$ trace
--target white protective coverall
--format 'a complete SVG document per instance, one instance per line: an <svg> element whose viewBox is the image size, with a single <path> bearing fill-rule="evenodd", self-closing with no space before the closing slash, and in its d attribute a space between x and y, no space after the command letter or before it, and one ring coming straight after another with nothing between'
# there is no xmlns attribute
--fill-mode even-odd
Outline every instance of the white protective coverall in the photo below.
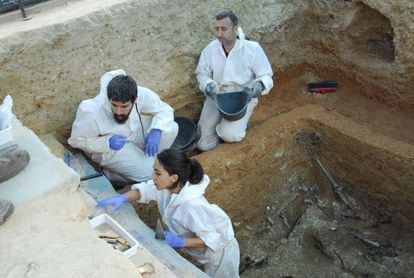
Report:
<svg viewBox="0 0 414 278"><path fill-rule="evenodd" d="M82 101L79 106L76 114L76 118L73 124L71 136L67 141L71 146L82 150L95 162L104 168L105 173L111 180L116 181L141 182L149 179L152 173L155 157L147 157L144 153L144 146L145 138L152 129L157 129L161 130L161 136L159 152L171 146L178 133L178 126L174 121L174 116L173 109L161 100L158 95L149 89L144 87L138 86L138 95L127 121L123 124L118 124L114 119L110 101L107 96L107 87L112 78L118 75L126 75L125 71L121 69L105 73L101 78L101 84L100 93L95 98ZM119 134L125 136L130 142L125 144L118 152L109 148L109 138L115 134ZM141 115L142 125L141 124L137 109Z"/></svg>
<svg viewBox="0 0 414 278"><path fill-rule="evenodd" d="M260 80L263 84L265 88L261 95L267 94L273 86L272 74L273 75L271 66L262 48L257 42L245 40L243 30L239 26L238 31L238 38L233 48L230 52L227 57L224 51L221 43L218 39L214 40L207 45L202 52L196 69L197 79L199 83L199 89L205 93L206 86L214 80L218 85L219 93L241 91L246 87L251 87L254 82ZM222 118L216 107L214 98L206 97L200 117L199 123L201 130L201 137L198 143L197 148L204 151L209 150L217 146L219 142L218 137L227 142L237 142L242 140L246 134L247 124L258 102L258 98L253 98L248 105L246 113L244 117L236 121L228 121Z"/></svg>
<svg viewBox="0 0 414 278"><path fill-rule="evenodd" d="M215 204L210 204L204 196L205 191L210 182L209 176L205 175L199 184L190 184L188 181L178 194L173 194L167 190L157 190L152 180L145 182L133 185L132 189L139 190L141 197L138 203L148 203L153 200L157 201L159 211L163 220L170 230L176 234L187 238L196 236L202 239L207 248L184 248L183 250L187 252L195 259L199 262L204 265L204 271L212 277L239 277L238 271L239 267L240 256L238 243L234 236L234 233L230 219L224 211Z"/></svg>

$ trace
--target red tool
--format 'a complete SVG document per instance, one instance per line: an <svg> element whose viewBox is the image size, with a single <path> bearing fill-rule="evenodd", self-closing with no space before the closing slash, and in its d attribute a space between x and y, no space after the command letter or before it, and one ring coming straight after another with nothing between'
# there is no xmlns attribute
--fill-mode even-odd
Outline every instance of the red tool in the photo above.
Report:
<svg viewBox="0 0 414 278"><path fill-rule="evenodd" d="M334 92L338 89L336 88L309 88L309 91L315 93L323 93L321 94L327 93Z"/></svg>
<svg viewBox="0 0 414 278"><path fill-rule="evenodd" d="M338 86L338 82L334 80L324 80L326 81L318 82L308 83L308 90L309 92L318 93L327 93L334 92L336 91Z"/></svg>

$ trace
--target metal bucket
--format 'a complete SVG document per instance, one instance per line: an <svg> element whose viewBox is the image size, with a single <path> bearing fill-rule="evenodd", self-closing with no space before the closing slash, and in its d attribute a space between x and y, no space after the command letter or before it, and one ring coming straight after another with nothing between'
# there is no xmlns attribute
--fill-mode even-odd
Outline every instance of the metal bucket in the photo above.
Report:
<svg viewBox="0 0 414 278"><path fill-rule="evenodd" d="M175 116L174 120L178 125L178 134L176 138L171 147L172 149L176 149L185 151L192 150L195 146L201 136L201 130L198 125L195 124L192 120L185 117Z"/></svg>
<svg viewBox="0 0 414 278"><path fill-rule="evenodd" d="M245 114L247 110L247 106L249 102L249 96L248 92L244 91L234 92L227 93L217 94L215 99L216 103L216 106L220 113L223 118L229 121L236 121L242 118Z"/></svg>

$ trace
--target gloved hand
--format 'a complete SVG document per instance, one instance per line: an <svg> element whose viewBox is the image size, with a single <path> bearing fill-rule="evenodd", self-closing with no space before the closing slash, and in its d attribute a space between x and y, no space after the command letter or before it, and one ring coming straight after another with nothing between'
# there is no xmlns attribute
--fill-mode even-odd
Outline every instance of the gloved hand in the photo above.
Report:
<svg viewBox="0 0 414 278"><path fill-rule="evenodd" d="M121 149L125 144L126 143L130 141L124 136L122 135L115 134L109 138L109 147L113 150L117 151Z"/></svg>
<svg viewBox="0 0 414 278"><path fill-rule="evenodd" d="M255 82L254 82L250 90L250 97L259 97L264 90L265 88L262 82L261 81L257 81Z"/></svg>
<svg viewBox="0 0 414 278"><path fill-rule="evenodd" d="M114 197L112 197L102 200L97 203L97 207L105 209L109 206L113 207L112 208L112 212L116 212L117 210L123 206L123 204L127 202L128 200L126 195L124 194L120 195L118 195Z"/></svg>
<svg viewBox="0 0 414 278"><path fill-rule="evenodd" d="M206 96L213 97L217 94L218 90L217 85L215 82L211 82L206 85L205 92Z"/></svg>
<svg viewBox="0 0 414 278"><path fill-rule="evenodd" d="M158 152L161 136L161 130L157 129L152 129L148 135L145 141L145 151L144 151L147 156L152 157L150 156L155 156Z"/></svg>
<svg viewBox="0 0 414 278"><path fill-rule="evenodd" d="M175 234L174 233L169 231L164 231L165 239L168 245L173 248L183 248L184 246L184 238Z"/></svg>

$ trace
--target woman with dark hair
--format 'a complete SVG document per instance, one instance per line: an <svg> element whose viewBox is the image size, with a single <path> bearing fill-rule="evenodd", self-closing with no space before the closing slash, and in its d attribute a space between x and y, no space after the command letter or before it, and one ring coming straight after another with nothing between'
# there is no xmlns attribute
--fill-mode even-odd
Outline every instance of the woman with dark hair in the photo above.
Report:
<svg viewBox="0 0 414 278"><path fill-rule="evenodd" d="M239 248L230 219L224 211L215 204L210 204L203 195L210 181L208 176L204 174L202 166L197 160L188 158L184 152L168 149L158 154L153 169L152 180L133 185L131 191L99 202L98 207L104 208L111 206L113 211L118 210L124 203L134 201L141 203L148 203L153 200L157 202L159 211L168 229L165 234L167 244L174 248L182 248L204 266L204 271L212 277L238 277L239 259Z"/></svg>

